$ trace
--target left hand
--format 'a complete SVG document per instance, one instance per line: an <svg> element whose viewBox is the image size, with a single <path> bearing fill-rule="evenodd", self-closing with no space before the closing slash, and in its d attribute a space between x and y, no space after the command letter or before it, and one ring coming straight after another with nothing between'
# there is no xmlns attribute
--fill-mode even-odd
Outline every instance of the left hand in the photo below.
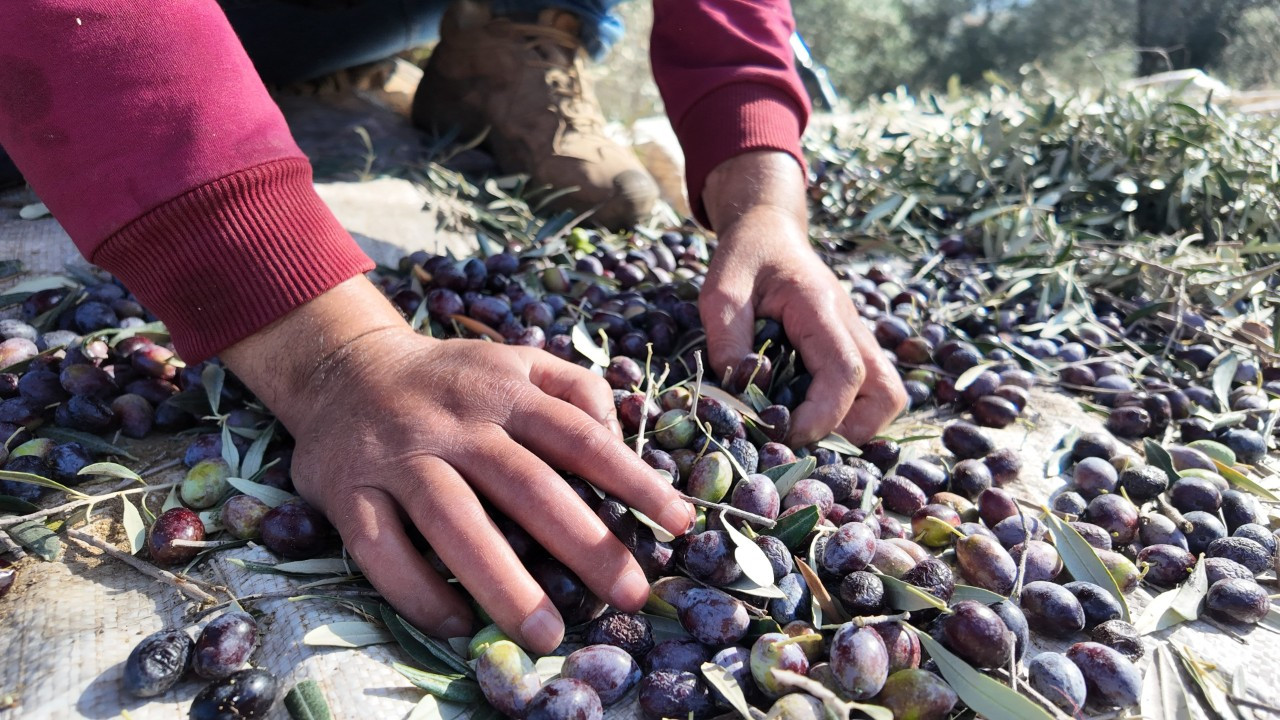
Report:
<svg viewBox="0 0 1280 720"><path fill-rule="evenodd" d="M762 151L735 156L718 166L708 178L703 196L707 212L720 241L700 297L701 315L708 337L708 350L712 367L719 375L752 351L756 316L778 320L814 378L804 401L793 414L789 444L800 445L817 441L834 429L855 444L865 443L906 408L907 397L898 374L860 318L848 294L809 244L803 173L796 161L784 152Z"/></svg>

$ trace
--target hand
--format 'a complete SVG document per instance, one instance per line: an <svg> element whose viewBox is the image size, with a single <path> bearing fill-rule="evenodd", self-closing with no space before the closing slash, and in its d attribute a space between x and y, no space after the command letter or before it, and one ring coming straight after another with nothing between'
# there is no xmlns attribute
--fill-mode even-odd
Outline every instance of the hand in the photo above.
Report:
<svg viewBox="0 0 1280 720"><path fill-rule="evenodd" d="M720 240L701 295L701 317L707 332L709 358L716 373L726 371L752 350L756 317L769 317L781 322L789 340L795 345L813 379L806 398L793 414L790 443L798 445L817 441L834 429L856 444L867 441L905 409L907 397L897 372L857 314L847 292L809 245L802 168L787 154L769 151L742 154L720 164L709 176L703 195L707 213Z"/></svg>
<svg viewBox="0 0 1280 720"><path fill-rule="evenodd" d="M296 489L334 523L351 555L378 591L409 621L429 632L448 637L470 634L472 617L466 601L437 574L409 540L404 523L413 523L468 591L507 634L534 652L547 653L560 643L565 626L550 600L522 565L480 503L482 497L519 524L582 579L603 600L625 611L637 611L648 598L649 585L633 557L551 467L576 473L680 535L693 523L693 509L621 440L609 386L597 375L542 351L467 340L438 341L415 334L370 282L359 276L327 292L225 352L222 357L276 414L296 439L293 472Z"/></svg>

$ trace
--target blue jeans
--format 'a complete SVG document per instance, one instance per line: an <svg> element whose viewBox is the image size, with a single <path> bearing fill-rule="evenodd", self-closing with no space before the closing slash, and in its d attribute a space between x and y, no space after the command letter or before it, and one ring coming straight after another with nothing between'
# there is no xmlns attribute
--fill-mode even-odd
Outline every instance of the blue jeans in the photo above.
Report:
<svg viewBox="0 0 1280 720"><path fill-rule="evenodd" d="M373 62L437 40L440 21L451 0L219 0L222 7L262 78L269 83L284 84L317 78L348 67ZM572 11L582 20L582 45L593 57L600 58L622 34L622 23L611 10L623 0L492 0L494 14L533 19L542 9L557 8Z"/></svg>

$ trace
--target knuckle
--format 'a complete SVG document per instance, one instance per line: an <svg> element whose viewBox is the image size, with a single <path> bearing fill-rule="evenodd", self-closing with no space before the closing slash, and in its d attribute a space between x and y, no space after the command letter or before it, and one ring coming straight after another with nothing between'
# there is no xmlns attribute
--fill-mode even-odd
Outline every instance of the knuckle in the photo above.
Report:
<svg viewBox="0 0 1280 720"><path fill-rule="evenodd" d="M866 377L867 372L866 367L861 358L854 352L846 356L845 361L838 364L838 377L842 384L855 389L861 387Z"/></svg>

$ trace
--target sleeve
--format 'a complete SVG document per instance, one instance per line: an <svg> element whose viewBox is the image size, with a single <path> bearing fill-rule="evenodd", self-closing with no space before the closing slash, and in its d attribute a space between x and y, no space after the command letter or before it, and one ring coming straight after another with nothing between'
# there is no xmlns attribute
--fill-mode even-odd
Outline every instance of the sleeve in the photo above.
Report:
<svg viewBox="0 0 1280 720"><path fill-rule="evenodd" d="M251 334L337 284L374 266L315 193L310 168L215 0L139 4L130 0L26 0L0 3L0 143L88 260L115 274L168 326L180 354L189 361L199 361Z"/></svg>
<svg viewBox="0 0 1280 720"><path fill-rule="evenodd" d="M717 165L733 156L753 150L770 149L788 153L805 166L799 141L810 112L808 96L796 71L790 41L795 26L788 0L654 0L654 21L650 49L653 72L673 126L686 155L686 173L690 204L701 223L708 224L701 197L707 176Z"/></svg>

